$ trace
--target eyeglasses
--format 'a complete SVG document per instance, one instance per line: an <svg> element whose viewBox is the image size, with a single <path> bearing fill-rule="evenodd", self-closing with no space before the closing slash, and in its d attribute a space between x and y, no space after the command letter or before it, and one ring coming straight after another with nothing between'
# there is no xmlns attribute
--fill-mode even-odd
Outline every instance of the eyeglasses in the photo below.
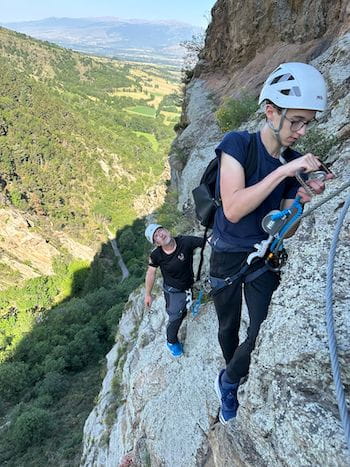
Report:
<svg viewBox="0 0 350 467"><path fill-rule="evenodd" d="M289 119L285 114L284 118L288 121L290 122L290 127L291 131L295 132L301 130L303 127L308 125L311 121L296 120L293 120ZM317 119L312 119L315 120Z"/></svg>

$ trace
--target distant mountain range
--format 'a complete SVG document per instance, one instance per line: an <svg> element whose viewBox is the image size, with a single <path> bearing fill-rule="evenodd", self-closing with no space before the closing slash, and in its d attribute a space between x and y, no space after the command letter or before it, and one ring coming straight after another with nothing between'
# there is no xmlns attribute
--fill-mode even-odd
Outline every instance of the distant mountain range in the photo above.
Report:
<svg viewBox="0 0 350 467"><path fill-rule="evenodd" d="M182 66L182 58L185 52L184 48L180 46L181 42L192 39L192 35L197 35L202 32L201 28L184 23L172 21L149 21L133 19L125 20L113 17L91 18L54 18L24 22L0 23L7 28L26 34L35 38L55 43L63 47L90 54L99 55L133 61L164 64L178 66Z"/></svg>

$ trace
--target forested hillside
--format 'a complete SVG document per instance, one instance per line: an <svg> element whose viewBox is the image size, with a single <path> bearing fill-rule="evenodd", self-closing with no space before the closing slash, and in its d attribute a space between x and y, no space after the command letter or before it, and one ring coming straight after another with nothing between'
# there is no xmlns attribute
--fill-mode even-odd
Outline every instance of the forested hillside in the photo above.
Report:
<svg viewBox="0 0 350 467"><path fill-rule="evenodd" d="M164 184L167 175L166 158L179 112L178 73L166 67L144 66L85 56L0 28L0 214L2 222L0 240L0 463L9 467L79 465L83 424L94 403L104 370L104 356L112 346L124 305L131 291L142 282L149 247L144 237L144 216L157 206L157 186ZM115 234L130 275L124 282L106 232ZM89 247L96 254L92 263L79 254ZM49 274L42 274L40 260L50 260ZM23 280L26 269L32 273L31 280ZM58 241L64 235L66 248ZM77 254L72 254L68 246L73 246Z"/></svg>
<svg viewBox="0 0 350 467"><path fill-rule="evenodd" d="M132 202L158 181L164 171L165 155L173 134L173 125L177 118L179 99L176 93L178 75L171 70L149 66L141 67L116 61L85 56L5 30L0 28L0 107L1 111L0 132L0 173L10 201L15 207L49 218L55 228L68 230L81 239L93 241L104 222L118 229L135 219L136 213Z"/></svg>

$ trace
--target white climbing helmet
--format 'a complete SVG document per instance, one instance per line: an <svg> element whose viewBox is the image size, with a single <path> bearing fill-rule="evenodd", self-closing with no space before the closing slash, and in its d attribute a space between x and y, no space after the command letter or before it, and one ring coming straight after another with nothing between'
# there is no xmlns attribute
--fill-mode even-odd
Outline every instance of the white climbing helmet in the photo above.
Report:
<svg viewBox="0 0 350 467"><path fill-rule="evenodd" d="M154 243L153 238L154 234L157 229L162 228L162 226L158 224L151 224L147 226L145 230L145 236L148 241L153 244Z"/></svg>
<svg viewBox="0 0 350 467"><path fill-rule="evenodd" d="M259 98L259 104L268 99L280 108L293 109L301 109L319 111L325 111L327 103L327 90L325 80L319 71L311 65L298 62L292 62L288 63L283 63L271 73L265 82Z"/></svg>

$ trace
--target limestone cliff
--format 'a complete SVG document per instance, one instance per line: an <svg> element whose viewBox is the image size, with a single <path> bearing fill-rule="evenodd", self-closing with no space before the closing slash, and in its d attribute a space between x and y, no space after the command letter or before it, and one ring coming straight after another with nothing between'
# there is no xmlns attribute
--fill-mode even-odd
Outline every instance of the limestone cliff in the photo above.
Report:
<svg viewBox="0 0 350 467"><path fill-rule="evenodd" d="M0 289L17 284L21 281L42 275L48 275L53 274L53 261L63 253L68 253L74 258L80 258L92 261L94 254L93 249L74 240L62 232L53 231L50 227L44 228L39 228L37 224L35 216L20 211L5 204L0 209L0 267L2 267L2 274L0 278Z"/></svg>
<svg viewBox="0 0 350 467"><path fill-rule="evenodd" d="M331 5L327 0L245 0L218 0L212 9L212 21L208 28L204 49L194 74L204 76L221 93L238 93L245 89L254 90L261 85L270 71L284 61L310 61L327 49L334 38L349 29L350 8L348 0L334 0Z"/></svg>
<svg viewBox="0 0 350 467"><path fill-rule="evenodd" d="M165 320L164 303L159 282L156 292L157 296L150 314L143 309L143 289L131 296L121 322L115 346L107 357L107 372L96 406L85 424L83 466L221 467L244 466L344 466L350 463L336 402L328 352L325 322L325 281L327 257L336 220L348 191L334 198L305 220L296 235L286 243L290 256L283 273L281 286L274 296L269 315L262 327L253 356L249 377L238 393L241 403L237 419L224 428L217 421L218 404L213 388L213 381L223 362L217 340L217 323L213 305L209 300L196 318L189 316L181 336L185 346L185 356L173 361L164 350ZM295 59L311 61L325 76L329 86L330 110L324 114L318 126L328 134L337 135L338 141L329 155L338 178L329 184L325 196L350 178L350 141L349 113L350 105L350 34L346 32L347 11L345 2L334 1L331 12L326 1L250 1L219 0L215 5L201 64L197 67L196 76L187 87L184 120L188 124L175 141L171 152L172 182L179 192L179 209L192 210L191 193L221 137L213 114L214 102L224 92L231 95L238 93L243 82L253 91L279 61ZM349 316L350 238L350 220L348 214L342 230L336 263L334 296L336 329L344 385L348 398L350 387L350 320ZM250 129L256 128L262 118L258 112L244 127ZM181 154L186 155L187 163L178 163ZM221 49L226 55L219 59Z"/></svg>

